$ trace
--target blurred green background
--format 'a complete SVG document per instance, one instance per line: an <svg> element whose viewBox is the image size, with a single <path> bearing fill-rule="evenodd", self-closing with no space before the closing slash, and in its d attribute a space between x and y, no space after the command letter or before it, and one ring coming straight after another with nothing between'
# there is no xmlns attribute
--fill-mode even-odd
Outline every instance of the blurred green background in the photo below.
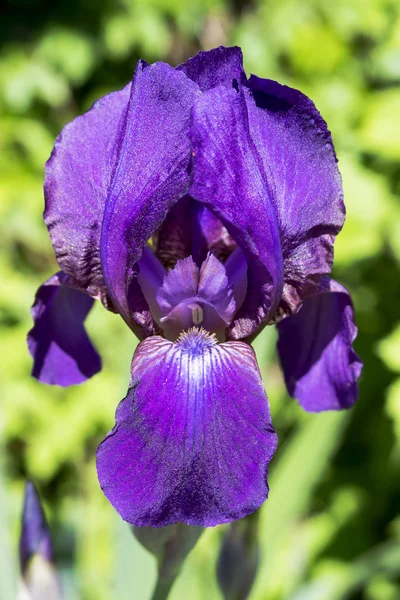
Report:
<svg viewBox="0 0 400 600"><path fill-rule="evenodd" d="M107 92L120 88L130 79L138 57L177 64L200 50L220 45L239 44L243 50L247 73L253 72L301 89L315 101L332 131L343 177L348 220L336 243L334 275L354 294L359 334L355 347L365 363L358 404L346 414L307 415L286 395L275 354L275 332L269 327L255 343L280 441L271 469L270 498L261 510L259 530L261 548L260 569L250 600L394 600L400 598L400 210L398 195L400 186L400 6L398 0L312 0L303 3L296 0L128 0L96 2L92 0L7 1L0 22L0 395L0 599L11 600L15 597L17 545L24 479L36 481L50 519L67 598L89 600L147 600L155 578L155 562L136 541L103 496L96 481L94 454L99 442L114 423L114 410L127 389L130 359L136 342L121 320L97 305L87 324L104 362L104 370L85 385L65 390L39 384L30 377L31 361L24 341L31 322L29 310L36 289L57 267L42 216L43 167L60 128ZM215 577L215 562L226 527L207 530L188 560L171 596L172 600L221 600Z"/></svg>

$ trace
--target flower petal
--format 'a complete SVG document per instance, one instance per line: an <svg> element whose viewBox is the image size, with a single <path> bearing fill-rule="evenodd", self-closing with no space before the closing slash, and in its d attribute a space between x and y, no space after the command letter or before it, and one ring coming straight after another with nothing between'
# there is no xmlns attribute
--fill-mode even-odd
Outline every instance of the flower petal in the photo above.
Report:
<svg viewBox="0 0 400 600"><path fill-rule="evenodd" d="M156 254L164 266L168 268L173 268L178 260L191 256L199 267L206 258L208 252L210 251L220 260L224 261L236 248L236 244L220 221L201 203L186 195L177 202L169 212L166 217L155 237Z"/></svg>
<svg viewBox="0 0 400 600"><path fill-rule="evenodd" d="M109 292L114 305L129 325L133 321L126 292L133 276L133 266L140 258L143 247L164 219L168 211L185 192L189 183L188 169L190 158L190 145L187 133L190 111L196 94L200 93L197 86L182 73L163 63L150 65L140 62L137 68L131 91L124 135L120 145L118 161L108 197L102 226L101 249L102 267Z"/></svg>
<svg viewBox="0 0 400 600"><path fill-rule="evenodd" d="M220 47L207 51L200 52L185 63L177 67L177 70L181 70L191 79L197 83L202 91L204 91L222 85L232 88L233 80L240 82L245 81L245 76L243 68L243 58L241 49L238 47L227 47L220 46Z"/></svg>
<svg viewBox="0 0 400 600"><path fill-rule="evenodd" d="M350 295L344 287L330 279L328 288L319 294L305 300L298 313L281 321L278 326L279 333L278 350L288 390L291 395L297 398L302 406L308 411L337 410L352 407L358 396L357 381L361 373L362 363L351 346L357 335L357 329L354 323L353 307Z"/></svg>
<svg viewBox="0 0 400 600"><path fill-rule="evenodd" d="M330 133L325 122L311 100L300 92L272 81L251 76L248 82L252 95L246 95L250 132L267 175L268 189L278 216L283 253L285 288L284 292L285 308L287 313L295 312L299 302L315 288L316 292L321 277L330 272L333 259L333 238L342 228L345 216L341 178Z"/></svg>
<svg viewBox="0 0 400 600"><path fill-rule="evenodd" d="M193 145L193 184L190 192L192 196L209 206L226 227L245 255L248 265L248 282L246 298L231 327L230 336L235 339L248 337L275 312L280 300L283 281L282 255L278 225L269 190L266 185L267 178L249 135L245 90L229 90L219 87L202 94L195 104L190 134Z"/></svg>
<svg viewBox="0 0 400 600"><path fill-rule="evenodd" d="M233 290L233 287L228 279L227 272L224 266L215 256L210 253L202 264L199 275L199 286L198 291L199 297L207 301L214 306L218 314L227 325L231 323L236 307Z"/></svg>
<svg viewBox="0 0 400 600"><path fill-rule="evenodd" d="M176 266L166 274L162 285L157 292L157 301L164 316L160 320L166 338L175 341L184 330L200 325L209 332L216 334L220 341L226 341L225 330L232 320L236 307L233 288L228 279L224 265L211 254L209 254L199 270L191 256L177 262Z"/></svg>
<svg viewBox="0 0 400 600"><path fill-rule="evenodd" d="M65 273L74 279L80 287L93 296L99 296L107 305L107 300L100 259L100 237L103 214L112 174L117 157L118 144L123 132L125 115L129 100L130 84L124 89L101 98L88 112L67 125L57 139L51 156L46 166L45 189L45 219L59 264Z"/></svg>
<svg viewBox="0 0 400 600"><path fill-rule="evenodd" d="M32 375L43 383L65 386L81 383L101 370L101 359L92 345L86 333L83 323L94 302L90 296L75 287L69 278L64 273L60 272L53 276L38 289L32 311L34 325L28 334L28 348L34 360Z"/></svg>
<svg viewBox="0 0 400 600"><path fill-rule="evenodd" d="M212 526L243 517L258 508L267 497L267 467L275 450L277 439L271 424L268 404L253 350L244 342L230 342L218 344L202 330L192 330L175 344L157 336L149 338L140 344L133 359L131 388L116 412L116 425L99 447L97 453L97 466L100 483L105 494L124 520L139 526L163 526L180 521L193 525Z"/></svg>

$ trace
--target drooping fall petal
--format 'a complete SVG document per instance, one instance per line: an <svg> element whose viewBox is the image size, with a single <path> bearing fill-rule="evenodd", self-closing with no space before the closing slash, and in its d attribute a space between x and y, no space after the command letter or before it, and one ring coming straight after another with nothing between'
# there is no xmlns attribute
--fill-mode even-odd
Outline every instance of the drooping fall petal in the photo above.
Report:
<svg viewBox="0 0 400 600"><path fill-rule="evenodd" d="M32 311L34 325L28 334L28 348L34 360L32 375L40 381L45 383L66 386L81 383L101 370L101 359L89 339L84 327L84 322L94 302L93 298L76 287L69 277L61 272L54 275L38 289Z"/></svg>
<svg viewBox="0 0 400 600"><path fill-rule="evenodd" d="M357 329L354 323L353 305L348 291L335 281L331 280L327 289L321 293L305 300L298 313L281 321L278 325L279 334L278 349L287 387L290 394L299 400L300 404L308 411L338 410L352 406L356 400L358 393L357 382L363 366L352 346L357 334Z"/></svg>
<svg viewBox="0 0 400 600"><path fill-rule="evenodd" d="M268 488L266 480L268 464L275 450L277 439L271 424L268 404L253 350L244 342L230 342L219 344L204 332L193 329L175 344L160 337L149 338L140 344L133 359L131 388L117 410L115 427L101 444L97 452L97 466L100 483L106 496L125 520L139 526L163 526L180 521L193 525L211 526L243 517L258 508L268 495Z"/></svg>

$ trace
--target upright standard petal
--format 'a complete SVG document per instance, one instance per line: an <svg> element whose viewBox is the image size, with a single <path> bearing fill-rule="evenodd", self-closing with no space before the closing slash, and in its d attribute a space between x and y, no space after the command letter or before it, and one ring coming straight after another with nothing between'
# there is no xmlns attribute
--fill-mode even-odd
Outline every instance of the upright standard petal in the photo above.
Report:
<svg viewBox="0 0 400 600"><path fill-rule="evenodd" d="M272 81L251 76L248 83L251 93L245 95L249 118L250 133L264 166L270 196L278 216L284 263L284 277L285 283L282 308L288 314L295 312L300 301L306 296L318 291L319 281L323 275L329 274L333 259L333 238L341 229L345 216L341 178L330 133L325 122L311 100L300 92Z"/></svg>
<svg viewBox="0 0 400 600"><path fill-rule="evenodd" d="M163 63L150 65L140 62L137 68L132 87L124 134L103 220L101 240L101 255L103 271L112 302L129 325L133 323L127 295L128 288L134 275L133 266L140 258L144 246L160 225L171 207L187 190L189 183L190 144L187 133L190 112L195 96L200 93L198 87L182 73Z"/></svg>
<svg viewBox="0 0 400 600"><path fill-rule="evenodd" d="M253 350L244 342L230 342L219 344L203 330L193 329L174 344L158 336L149 338L140 344L133 358L131 388L117 410L115 427L101 444L97 452L97 467L101 488L124 520L139 526L163 526L180 521L193 525L212 526L243 517L258 508L267 497L267 467L275 450L277 439L271 424L268 404Z"/></svg>
<svg viewBox="0 0 400 600"><path fill-rule="evenodd" d="M45 219L55 251L58 263L64 272L75 280L79 286L93 296L99 296L107 306L108 301L103 278L100 257L100 241L101 227L107 196L125 125L126 110L129 102L130 84L124 89L101 98L88 112L67 125L57 139L51 156L46 166L45 188Z"/></svg>
<svg viewBox="0 0 400 600"><path fill-rule="evenodd" d="M227 89L219 87L202 94L195 104L190 133L193 145L193 184L190 191L191 195L210 207L215 215L220 219L244 253L248 266L248 280L246 298L230 328L230 336L235 339L245 338L251 335L275 312L280 300L283 282L283 266L278 223L268 187L266 174L250 137L244 90Z"/></svg>
<svg viewBox="0 0 400 600"><path fill-rule="evenodd" d="M207 51L200 52L185 63L177 67L177 70L181 70L191 79L197 83L202 91L205 91L221 85L230 88L235 80L240 83L245 81L246 77L243 68L243 58L241 49L238 47L227 47L220 46L220 47Z"/></svg>
<svg viewBox="0 0 400 600"><path fill-rule="evenodd" d="M34 325L28 334L28 348L34 360L32 375L43 383L65 386L81 383L101 370L101 359L92 345L87 335L83 324L89 311L92 307L94 300L88 295L75 287L68 276L63 273L59 272L46 281L38 290L32 310Z"/></svg>
<svg viewBox="0 0 400 600"><path fill-rule="evenodd" d="M279 333L278 350L288 390L291 395L298 399L303 408L309 411L336 410L348 408L354 404L358 396L357 382L362 370L362 364L352 346L357 334L357 329L354 323L353 307L350 295L345 288L331 279L326 290L319 294L305 300L298 313L281 321L278 326Z"/></svg>

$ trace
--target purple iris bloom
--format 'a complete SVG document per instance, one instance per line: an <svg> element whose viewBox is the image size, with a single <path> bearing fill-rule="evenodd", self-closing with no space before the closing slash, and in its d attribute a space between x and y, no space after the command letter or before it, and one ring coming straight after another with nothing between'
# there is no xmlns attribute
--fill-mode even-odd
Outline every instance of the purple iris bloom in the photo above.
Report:
<svg viewBox="0 0 400 600"><path fill-rule="evenodd" d="M96 298L108 309L119 313L141 341L133 357L130 387L116 414L116 424L97 451L98 475L103 492L124 519L138 526L163 526L176 522L208 526L240 518L257 509L268 496L267 469L276 447L277 440L255 355L249 343L266 324L279 323L279 352L288 389L308 411L347 408L356 400L361 364L351 345L356 335L351 298L344 288L329 278L333 257L333 242L345 219L341 179L330 134L314 104L299 91L244 73L240 48L220 48L199 54L175 69L164 63L149 65L140 60L131 85L98 101L91 110L65 127L58 139L45 171L45 219L61 270L39 289L33 311L35 324L29 335L29 346L34 360L33 375L43 382L63 385L78 384L101 369L100 360L85 332L83 322Z"/></svg>

